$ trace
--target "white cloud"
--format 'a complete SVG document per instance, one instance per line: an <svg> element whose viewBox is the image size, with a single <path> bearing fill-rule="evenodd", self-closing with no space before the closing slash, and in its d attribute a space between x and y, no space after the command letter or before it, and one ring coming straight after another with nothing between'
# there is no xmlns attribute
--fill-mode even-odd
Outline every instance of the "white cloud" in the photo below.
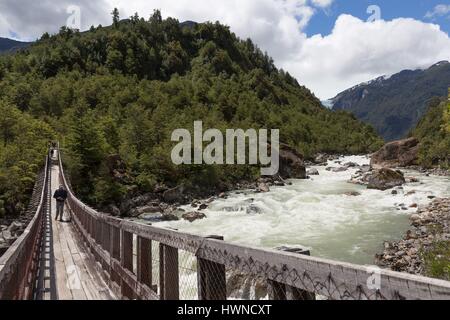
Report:
<svg viewBox="0 0 450 320"><path fill-rule="evenodd" d="M333 0L312 0L312 3L317 6L324 8L330 6L332 4Z"/></svg>
<svg viewBox="0 0 450 320"><path fill-rule="evenodd" d="M230 26L232 31L242 38L250 38L273 57L277 65L287 70L322 99L331 97L339 92L360 82L369 80L384 74L391 74L407 68L415 68L428 66L440 60L450 60L450 38L437 25L424 23L413 19L397 19L390 21L365 22L350 15L342 15L337 19L332 34L325 36L317 35L309 37L305 34L304 29L317 10L329 10L333 0L228 0L224 1L198 0L99 0L94 2L90 0L60 0L57 5L51 0L42 0L38 3L32 0L2 0L0 4L0 36L10 37L11 31L15 32L22 39L35 39L45 31L54 32L67 20L66 7L71 4L80 5L82 17L82 28L86 29L91 25L111 23L110 13L114 7L118 7L122 18L130 16L137 12L143 17L148 18L155 9L161 9L164 17L173 16L181 21L190 20L200 22L217 20Z"/></svg>
<svg viewBox="0 0 450 320"><path fill-rule="evenodd" d="M332 97L341 91L361 82L369 80L384 74L392 74L406 69L426 67L441 60L450 60L450 38L445 32L441 31L438 25L424 23L413 19L400 18L390 21L379 20L374 22L365 22L350 15L341 15L337 20L334 28L331 34L327 36L316 35L305 40L296 56L287 61L282 61L281 65L298 77L300 82L313 90L317 96L323 99Z"/></svg>
<svg viewBox="0 0 450 320"><path fill-rule="evenodd" d="M435 6L433 10L426 13L425 18L431 19L435 17L444 16L450 13L450 5L438 4L440 5Z"/></svg>

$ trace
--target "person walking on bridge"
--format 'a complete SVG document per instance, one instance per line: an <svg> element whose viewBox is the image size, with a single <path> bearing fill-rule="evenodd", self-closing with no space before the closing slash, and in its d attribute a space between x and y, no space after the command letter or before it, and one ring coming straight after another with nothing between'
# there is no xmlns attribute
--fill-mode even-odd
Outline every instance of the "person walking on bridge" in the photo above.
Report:
<svg viewBox="0 0 450 320"><path fill-rule="evenodd" d="M55 220L58 220L58 215L60 218L61 223L63 220L63 216L65 201L67 200L68 194L67 192L62 185L61 185L58 190L56 190L53 197L56 199L56 215Z"/></svg>

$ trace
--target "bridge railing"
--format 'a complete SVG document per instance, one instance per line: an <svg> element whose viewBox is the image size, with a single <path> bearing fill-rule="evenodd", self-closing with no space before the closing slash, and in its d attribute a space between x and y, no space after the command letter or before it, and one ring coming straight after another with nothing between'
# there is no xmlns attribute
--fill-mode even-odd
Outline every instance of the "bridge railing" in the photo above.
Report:
<svg viewBox="0 0 450 320"><path fill-rule="evenodd" d="M153 299L174 300L181 299L224 300L228 298L239 299L324 299L371 299L450 299L450 282L374 268L281 251L254 248L226 242L216 237L205 237L120 219L99 213L78 200L69 188L60 162L61 179L69 191L69 206L72 211L74 223L85 243L90 249L100 267L104 271L110 286L120 298L137 299Z"/></svg>
<svg viewBox="0 0 450 320"><path fill-rule="evenodd" d="M43 228L43 216L47 207L47 196L49 181L49 157L47 156L43 170L39 174L35 184L31 200L26 213L34 216L22 234L8 249L0 258L0 300L22 300L31 299L35 288Z"/></svg>

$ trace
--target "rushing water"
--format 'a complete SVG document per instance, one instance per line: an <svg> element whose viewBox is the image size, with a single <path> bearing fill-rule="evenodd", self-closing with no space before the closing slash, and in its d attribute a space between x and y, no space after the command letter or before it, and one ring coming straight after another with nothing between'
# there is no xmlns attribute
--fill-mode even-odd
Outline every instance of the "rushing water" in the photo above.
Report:
<svg viewBox="0 0 450 320"><path fill-rule="evenodd" d="M405 171L405 177L417 177L421 182L405 184L403 190L399 190L398 195L392 195L392 190L383 191L369 190L364 186L354 185L347 182L357 170L352 168L345 172L335 173L326 171L324 167L313 167L319 170L320 176L313 176L311 180L291 180L292 185L281 187L272 187L270 193L234 192L226 199L216 199L205 212L208 218L190 223L186 221L164 222L158 225L174 228L187 232L202 235L223 235L227 241L259 247L274 248L283 245L297 245L310 248L312 255L361 264L373 264L374 255L381 250L384 240L399 240L409 227L409 215L418 209L408 207L412 204L425 205L431 201L427 196L450 197L450 180L446 177L428 177L415 171ZM362 156L353 156L339 159L343 164L350 161L360 164L369 164L369 158ZM349 196L344 194L351 191L360 192L361 196ZM408 211L398 210L398 204L404 204ZM328 165L336 167L341 166L332 160ZM189 205L182 209L194 211ZM417 193L405 195L414 189ZM254 212L256 207L260 213L247 213Z"/></svg>

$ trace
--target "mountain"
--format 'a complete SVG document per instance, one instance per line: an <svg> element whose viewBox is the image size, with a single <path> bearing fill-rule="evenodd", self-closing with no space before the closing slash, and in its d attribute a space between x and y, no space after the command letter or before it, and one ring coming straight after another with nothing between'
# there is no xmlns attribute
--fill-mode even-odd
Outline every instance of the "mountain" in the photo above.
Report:
<svg viewBox="0 0 450 320"><path fill-rule="evenodd" d="M233 188L238 181L255 181L261 172L257 166L243 165L191 165L177 166L171 159L172 148L177 144L170 140L175 129L186 128L192 132L194 121L202 120L204 129L216 128L223 132L227 129L280 129L280 141L306 157L311 157L318 152L354 154L371 152L379 147L381 141L371 126L362 123L349 113L342 111L334 112L323 107L318 99L287 72L276 68L272 59L250 40L241 40L221 23L206 23L182 25L174 18L163 19L157 10L148 20L135 16L126 21L115 22L112 26L92 28L82 33L64 28L54 36L45 35L23 53L0 56L0 102L48 124L56 131L64 151L71 182L78 195L93 205L119 204L130 197L177 187L199 193ZM13 159L4 157L0 146L0 172L5 168L15 172L11 165L20 162L21 153L16 152ZM7 137L12 151L14 145L21 142L15 138L20 132L13 130Z"/></svg>
<svg viewBox="0 0 450 320"><path fill-rule="evenodd" d="M356 86L337 95L332 101L334 110L345 110L351 112L359 119L374 126L378 133L387 141L397 140L406 136L417 124L426 111L430 100L434 97L445 97L450 83L450 62L442 61L424 70L405 70L388 77L384 76Z"/></svg>
<svg viewBox="0 0 450 320"><path fill-rule="evenodd" d="M22 42L6 38L1 38L0 36L0 54L2 53L9 52L13 52L21 48L23 48L27 47L32 43L28 42Z"/></svg>

